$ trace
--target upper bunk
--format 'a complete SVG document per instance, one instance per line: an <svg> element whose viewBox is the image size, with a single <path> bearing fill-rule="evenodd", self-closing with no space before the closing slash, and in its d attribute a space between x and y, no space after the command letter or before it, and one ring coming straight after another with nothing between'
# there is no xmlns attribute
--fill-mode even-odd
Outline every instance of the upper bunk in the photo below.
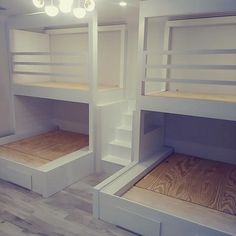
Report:
<svg viewBox="0 0 236 236"><path fill-rule="evenodd" d="M236 47L234 39L236 35L235 30L236 20L236 16L221 16L215 17L220 13L213 9L207 8L209 0L203 5L206 9L188 9L189 15L186 14L187 10L175 9L175 16L171 12L171 8L167 11L169 15L164 17L153 12L149 7L152 3L153 8L154 1L148 1L141 4L139 49L140 55L140 84L138 94L140 98L140 109L145 110L149 110L188 115L230 120L236 120ZM230 9L226 6L225 13L230 14Z"/></svg>
<svg viewBox="0 0 236 236"><path fill-rule="evenodd" d="M75 102L88 103L94 101L95 103L104 102L113 92L115 99L123 96L123 74L125 29L124 25L109 26L97 27L97 21L96 14L93 14L79 22L72 19L63 20L55 18L52 23L47 17L42 18L38 15L13 18L8 21L8 25L10 38L10 45L12 81L12 89L14 95L18 95L44 98ZM112 51L108 49L114 48L114 56L111 55ZM110 67L106 67L109 59Z"/></svg>

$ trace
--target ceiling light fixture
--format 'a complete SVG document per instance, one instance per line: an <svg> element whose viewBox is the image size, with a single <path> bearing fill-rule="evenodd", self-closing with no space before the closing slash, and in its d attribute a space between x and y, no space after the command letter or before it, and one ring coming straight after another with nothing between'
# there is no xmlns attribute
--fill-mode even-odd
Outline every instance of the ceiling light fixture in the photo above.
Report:
<svg viewBox="0 0 236 236"><path fill-rule="evenodd" d="M46 5L45 7L45 11L47 15L53 17L57 15L58 15L59 11L57 7L55 5L54 7L53 0L51 0L51 4L50 5Z"/></svg>
<svg viewBox="0 0 236 236"><path fill-rule="evenodd" d="M123 1L122 0L119 4L120 6L125 7L127 6L127 2Z"/></svg>
<svg viewBox="0 0 236 236"><path fill-rule="evenodd" d="M67 13L71 12L73 3L73 0L60 0L59 8L62 13Z"/></svg>
<svg viewBox="0 0 236 236"><path fill-rule="evenodd" d="M85 0L84 2L84 6L85 10L90 12L94 10L95 8L95 4L94 0Z"/></svg>
<svg viewBox="0 0 236 236"><path fill-rule="evenodd" d="M58 15L59 11L63 13L68 13L73 12L74 16L78 18L82 18L85 17L87 11L88 12L92 12L95 8L95 1L93 0L59 0L55 1L51 0L32 0L33 4L38 8L43 8L45 5L45 13L50 16L53 17L57 15ZM77 1L78 3L77 7L73 8L73 7ZM56 4L55 3L55 2L59 4L58 5Z"/></svg>
<svg viewBox="0 0 236 236"><path fill-rule="evenodd" d="M33 4L38 8L42 8L44 5L44 0L33 0Z"/></svg>

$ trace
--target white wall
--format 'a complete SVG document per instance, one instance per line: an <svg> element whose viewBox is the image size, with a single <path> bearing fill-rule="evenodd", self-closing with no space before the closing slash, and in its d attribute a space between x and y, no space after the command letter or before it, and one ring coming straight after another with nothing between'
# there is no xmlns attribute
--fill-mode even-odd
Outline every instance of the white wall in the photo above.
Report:
<svg viewBox="0 0 236 236"><path fill-rule="evenodd" d="M59 126L61 129L73 132L76 132L85 134L89 134L89 106L88 104L78 103L69 102L57 101L53 101L53 105L52 109L53 115L53 123Z"/></svg>
<svg viewBox="0 0 236 236"><path fill-rule="evenodd" d="M52 56L52 62L67 63L81 63L84 65L75 66L71 67L57 66L52 68L53 73L72 74L77 75L78 73L78 78L70 77L63 78L65 77L57 77L53 78L54 81L73 82L88 83L87 59L88 57L87 53L88 51L88 36L85 32L80 34L60 34L50 35L50 44L51 52L74 53L78 53L79 57L67 56ZM84 52L86 56L80 53Z"/></svg>
<svg viewBox="0 0 236 236"><path fill-rule="evenodd" d="M8 44L6 32L5 27L5 19L0 17L0 136L3 136L9 134L13 132L13 123L12 108L12 104L10 88L10 83L8 61Z"/></svg>
<svg viewBox="0 0 236 236"><path fill-rule="evenodd" d="M165 21L158 21L157 18L150 18L149 20L148 18L147 35L147 51L154 52L160 52L163 50L164 46L164 37L165 25ZM146 94L154 91L160 91L163 89L164 83L148 82L146 82L145 90ZM163 62L163 56L161 55L154 54L147 57L147 63L150 64L162 64ZM158 70L148 69L147 72L147 77L152 78L162 78L162 76L163 70Z"/></svg>
<svg viewBox="0 0 236 236"><path fill-rule="evenodd" d="M165 143L166 145L174 147L177 153L178 152L198 156L204 158L227 162L236 164L236 122L222 120L203 118L170 114L166 114L166 122Z"/></svg>
<svg viewBox="0 0 236 236"><path fill-rule="evenodd" d="M170 49L178 51L181 50L208 49L231 49L236 48L235 40L236 36L235 25L226 25L222 26L204 26L184 27L173 28L170 38ZM170 64L195 65L236 65L236 55L231 54L217 55L170 55ZM169 78L185 79L192 80L190 79L213 80L234 80L236 75L236 70L215 70L183 69L170 69ZM175 91L220 94L236 95L236 90L235 86L207 85L175 83L171 83L168 90ZM153 52L157 51L161 52L163 49L164 30L165 22L158 22L156 18L149 19L147 41L147 50ZM147 76L153 78L163 78L163 73L166 69L160 69L152 68L147 70ZM163 88L164 83L160 83L146 82L146 92L159 91ZM148 58L148 64L154 64L159 65L163 64L163 55L150 55ZM204 20L208 23L208 17Z"/></svg>
<svg viewBox="0 0 236 236"><path fill-rule="evenodd" d="M49 52L50 48L49 40L49 36L47 34L31 32L27 31L19 30L11 30L10 35L10 44L11 52ZM50 56L44 55L37 56L33 55L20 55L13 58L16 62L50 62ZM14 68L15 71L34 72L39 72L48 73L51 71L50 66L22 65L15 65ZM14 80L17 82L38 82L51 80L49 76L22 75L15 74L14 73Z"/></svg>
<svg viewBox="0 0 236 236"><path fill-rule="evenodd" d="M87 134L89 133L89 108L88 104L77 103L60 101L47 99L29 97L19 96L15 96L15 109L16 129L16 133L18 134L33 133L38 131L52 129L56 127L60 127L61 129L66 130L73 132L77 132Z"/></svg>
<svg viewBox="0 0 236 236"><path fill-rule="evenodd" d="M110 86L118 86L120 78L120 61L121 35L119 31L112 31L108 32L99 32L98 35L98 83L102 85L103 84ZM76 33L72 34L50 34L50 44L52 52L66 52L75 53L88 52L88 33ZM78 74L78 78L56 78L53 80L60 81L67 81L84 83L88 83L88 69L86 64L87 58L81 54L81 57L59 57L53 56L52 59L53 62L65 62L84 63L80 66L68 67L54 67L53 71L57 73Z"/></svg>
<svg viewBox="0 0 236 236"><path fill-rule="evenodd" d="M135 23L129 23L127 26L127 41L125 70L126 82L126 97L129 99L136 99L136 94L138 75L139 77L138 71L139 73L138 66L138 26L137 22Z"/></svg>
<svg viewBox="0 0 236 236"><path fill-rule="evenodd" d="M34 132L45 129L46 130L53 126L52 119L52 100L20 96L16 96L14 97L15 109L15 115L16 127L15 132L18 134L22 134Z"/></svg>
<svg viewBox="0 0 236 236"><path fill-rule="evenodd" d="M212 26L190 27L186 27L174 28L172 34L172 42L171 46L173 50L204 49L225 49L236 48L236 41L235 43L236 34L235 25L225 26ZM232 65L236 64L236 55L231 54L229 55L176 55L171 57L172 64L180 64L209 65L213 64L217 65L228 65L226 64ZM236 76L236 70L197 70L171 69L171 77L176 78L190 79L225 80L234 80ZM236 95L236 86L202 85L197 85L171 84L170 89L174 91L177 90L182 91L195 92L223 94L231 94Z"/></svg>

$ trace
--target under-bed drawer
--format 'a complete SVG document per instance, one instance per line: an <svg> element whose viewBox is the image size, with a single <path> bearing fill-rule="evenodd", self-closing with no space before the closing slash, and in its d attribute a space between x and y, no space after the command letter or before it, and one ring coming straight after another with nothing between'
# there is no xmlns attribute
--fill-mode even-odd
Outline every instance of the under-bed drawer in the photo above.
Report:
<svg viewBox="0 0 236 236"><path fill-rule="evenodd" d="M117 206L113 209L108 204L107 208L102 210L101 214L101 218L114 224L119 225L134 232L144 236L161 236L161 222L159 222L150 218L144 216L134 211L132 211L127 208L121 206Z"/></svg>
<svg viewBox="0 0 236 236"><path fill-rule="evenodd" d="M30 173L19 167L20 166L14 163L4 163L4 165L3 166L1 161L0 163L0 178L2 179L18 185L27 189L31 190L32 188L32 177Z"/></svg>

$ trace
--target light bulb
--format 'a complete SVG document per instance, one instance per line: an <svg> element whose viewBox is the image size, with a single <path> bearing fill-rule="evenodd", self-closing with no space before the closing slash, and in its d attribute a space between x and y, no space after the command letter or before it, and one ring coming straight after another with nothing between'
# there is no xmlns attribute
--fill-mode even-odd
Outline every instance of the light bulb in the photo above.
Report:
<svg viewBox="0 0 236 236"><path fill-rule="evenodd" d="M84 4L84 8L88 11L89 11L89 12L94 10L95 8L95 4L94 0L85 0Z"/></svg>
<svg viewBox="0 0 236 236"><path fill-rule="evenodd" d="M59 12L58 8L53 5L47 5L49 6L45 6L45 11L47 15L52 17L56 16Z"/></svg>
<svg viewBox="0 0 236 236"><path fill-rule="evenodd" d="M122 0L119 4L120 6L125 7L127 6L127 2L123 1Z"/></svg>
<svg viewBox="0 0 236 236"><path fill-rule="evenodd" d="M44 0L33 0L33 4L38 8L42 8L44 5Z"/></svg>
<svg viewBox="0 0 236 236"><path fill-rule="evenodd" d="M74 8L73 11L74 16L78 18L82 18L85 17L86 13L86 10L84 8L78 7L79 8Z"/></svg>
<svg viewBox="0 0 236 236"><path fill-rule="evenodd" d="M61 0L59 6L60 11L64 13L68 13L71 12L72 7L73 3L73 0Z"/></svg>

